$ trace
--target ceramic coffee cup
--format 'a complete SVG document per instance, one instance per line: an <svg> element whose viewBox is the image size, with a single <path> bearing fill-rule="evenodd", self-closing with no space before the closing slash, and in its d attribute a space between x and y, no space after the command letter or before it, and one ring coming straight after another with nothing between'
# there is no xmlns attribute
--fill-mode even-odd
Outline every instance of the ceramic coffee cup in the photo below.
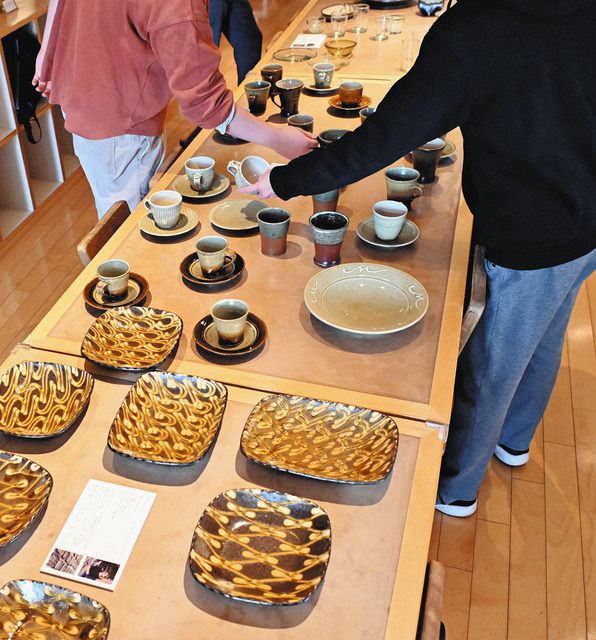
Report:
<svg viewBox="0 0 596 640"><path fill-rule="evenodd" d="M416 170L408 167L398 166L389 169L385 171L385 176L387 192L387 199L402 202L410 209L412 200L423 194L423 189L417 183L420 177L420 173Z"/></svg>
<svg viewBox="0 0 596 640"><path fill-rule="evenodd" d="M319 194L312 195L313 207L313 214L322 211L336 211L340 193L339 189L329 191Z"/></svg>
<svg viewBox="0 0 596 640"><path fill-rule="evenodd" d="M219 301L212 306L211 313L220 342L224 345L235 345L242 341L245 332L249 308L245 302L237 299L225 299Z"/></svg>
<svg viewBox="0 0 596 640"><path fill-rule="evenodd" d="M276 207L268 207L259 211L257 218L259 226L261 241L261 251L264 255L271 256L281 255L285 253L287 238L291 216L290 212L284 209Z"/></svg>
<svg viewBox="0 0 596 640"><path fill-rule="evenodd" d="M297 114L288 117L287 122L288 125L300 128L304 130L312 133L314 126L314 119L312 116L304 114Z"/></svg>
<svg viewBox="0 0 596 640"><path fill-rule="evenodd" d="M269 82L271 86L269 94L271 96L275 95L279 92L276 86L275 87L276 82L282 79L283 75L283 66L278 63L270 63L260 68L260 71L262 80Z"/></svg>
<svg viewBox="0 0 596 640"><path fill-rule="evenodd" d="M446 143L442 138L436 138L415 149L411 152L414 167L420 174L419 183L430 183L434 181L436 169L443 149Z"/></svg>
<svg viewBox="0 0 596 640"><path fill-rule="evenodd" d="M386 240L394 240L399 234L405 221L408 209L405 204L389 200L385 200L375 203L372 210L373 216L373 225L375 234L379 239Z"/></svg>
<svg viewBox="0 0 596 640"><path fill-rule="evenodd" d="M309 223L314 241L315 254L314 259L315 264L322 267L329 267L339 264L341 260L340 255L341 245L348 227L349 219L343 214L331 211L324 211L313 214L309 219Z"/></svg>
<svg viewBox="0 0 596 640"><path fill-rule="evenodd" d="M283 79L276 82L276 86L280 102L276 102L274 95L271 100L280 108L282 117L288 117L298 113L298 105L301 92L303 86L303 82L297 79Z"/></svg>
<svg viewBox="0 0 596 640"><path fill-rule="evenodd" d="M363 87L362 83L354 81L348 81L340 84L339 89L339 96L342 106L347 107L356 107L361 103L363 91Z"/></svg>
<svg viewBox="0 0 596 640"><path fill-rule="evenodd" d="M195 191L202 192L208 191L213 181L215 173L214 169L215 161L213 158L206 156L197 156L186 161L185 166L185 171L191 186Z"/></svg>
<svg viewBox="0 0 596 640"><path fill-rule="evenodd" d="M152 194L144 203L146 207L150 212L157 226L164 229L169 229L175 227L181 214L182 196L177 191L169 190L163 190Z"/></svg>
<svg viewBox="0 0 596 640"><path fill-rule="evenodd" d="M262 174L270 168L270 164L265 160L258 156L247 156L241 161L233 160L228 163L227 168L234 178L237 186L242 187L256 183Z"/></svg>
<svg viewBox="0 0 596 640"><path fill-rule="evenodd" d="M334 63L325 62L321 63L317 63L313 65L313 71L315 87L321 89L330 87L332 80L335 67Z"/></svg>
<svg viewBox="0 0 596 640"><path fill-rule="evenodd" d="M263 80L258 80L256 81L250 82L245 85L245 91L247 99L249 111L256 116L261 115L265 113L270 92L271 84L270 82Z"/></svg>
<svg viewBox="0 0 596 640"><path fill-rule="evenodd" d="M215 274L221 270L225 264L235 259L236 255L234 251L228 249L228 240L220 236L205 236L197 240L195 247L202 273L207 276Z"/></svg>
<svg viewBox="0 0 596 640"><path fill-rule="evenodd" d="M97 268L96 273L99 281L96 287L100 294L116 298L120 297L124 297L128 290L128 286L130 270L129 264L126 261L118 259L111 259L101 263Z"/></svg>
<svg viewBox="0 0 596 640"><path fill-rule="evenodd" d="M376 112L376 107L365 107L359 111L359 114L361 122L362 123L371 115Z"/></svg>
<svg viewBox="0 0 596 640"><path fill-rule="evenodd" d="M341 129L329 129L321 132L317 137L320 146L324 147L329 145L339 139L344 135L349 132L349 130Z"/></svg>

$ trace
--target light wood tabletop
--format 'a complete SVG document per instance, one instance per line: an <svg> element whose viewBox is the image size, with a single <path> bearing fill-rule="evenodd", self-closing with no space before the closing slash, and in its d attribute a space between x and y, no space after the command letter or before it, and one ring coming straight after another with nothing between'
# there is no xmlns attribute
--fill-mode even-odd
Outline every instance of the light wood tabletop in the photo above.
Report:
<svg viewBox="0 0 596 640"><path fill-rule="evenodd" d="M131 385L116 374L105 376L82 359L21 346L0 367L0 375L15 364L29 360L57 362L88 369L96 379L88 407L76 425L57 438L37 440L0 436L0 448L28 457L46 468L55 480L47 508L19 538L0 551L2 582L17 578L44 580L78 590L104 603L112 616L111 638L172 638L179 640L197 638L197 633L212 638L275 639L338 637L357 640L401 640L415 637L442 445L434 432L411 420L396 418L401 436L394 471L382 484L366 486L344 485L293 476L251 463L239 451L240 434L250 410L263 397L263 393L228 386L228 400L220 433L213 447L204 460L189 467L169 467L128 459L107 449L106 442L111 423ZM308 498L320 504L329 514L332 532L331 558L325 580L311 602L291 607L263 607L233 602L198 585L189 570L187 559L195 524L210 500L225 489L259 486ZM89 478L157 492L157 498L114 593L39 573L41 565Z"/></svg>

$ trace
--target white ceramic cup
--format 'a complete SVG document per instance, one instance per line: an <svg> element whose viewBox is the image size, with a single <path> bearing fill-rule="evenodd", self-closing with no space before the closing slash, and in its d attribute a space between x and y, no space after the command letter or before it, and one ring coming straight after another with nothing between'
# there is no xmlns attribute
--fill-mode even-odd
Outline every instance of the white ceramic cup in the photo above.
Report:
<svg viewBox="0 0 596 640"><path fill-rule="evenodd" d="M176 191L168 190L159 191L151 195L144 203L146 207L151 213L154 220L158 227L165 229L173 228L177 223L181 214L182 196Z"/></svg>
<svg viewBox="0 0 596 640"><path fill-rule="evenodd" d="M128 290L128 286L130 270L130 266L126 261L118 259L111 259L101 263L97 268L96 272L99 282L96 288L104 296L107 288L107 294L114 297L123 296Z"/></svg>
<svg viewBox="0 0 596 640"><path fill-rule="evenodd" d="M235 252L228 249L228 243L227 239L221 236L206 236L198 239L195 246L202 273L206 275L211 275L218 272L223 267L227 257L230 260L234 260L236 256Z"/></svg>
<svg viewBox="0 0 596 640"><path fill-rule="evenodd" d="M375 234L379 239L391 241L397 238L404 224L408 210L406 205L402 203L389 200L383 200L374 204L373 209L373 225Z"/></svg>
<svg viewBox="0 0 596 640"><path fill-rule="evenodd" d="M242 341L245 332L249 308L246 302L236 299L225 299L219 301L212 306L211 313L220 342L224 344L232 345L237 344Z"/></svg>
<svg viewBox="0 0 596 640"><path fill-rule="evenodd" d="M190 183L191 187L198 192L204 192L209 190L213 181L215 174L214 168L215 162L213 158L206 156L197 156L186 161L185 166L185 171Z"/></svg>
<svg viewBox="0 0 596 640"><path fill-rule="evenodd" d="M258 156L247 156L241 161L233 160L228 163L227 168L230 173L234 178L235 182L238 187L243 187L257 182L261 175L272 166L266 160Z"/></svg>

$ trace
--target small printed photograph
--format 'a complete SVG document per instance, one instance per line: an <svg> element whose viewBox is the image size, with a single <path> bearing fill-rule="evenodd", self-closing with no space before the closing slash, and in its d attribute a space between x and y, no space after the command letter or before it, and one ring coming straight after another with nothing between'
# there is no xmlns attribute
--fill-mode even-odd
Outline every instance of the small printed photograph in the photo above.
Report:
<svg viewBox="0 0 596 640"><path fill-rule="evenodd" d="M78 575L79 576L86 579L107 584L112 584L120 565L118 564L87 556L84 561Z"/></svg>
<svg viewBox="0 0 596 640"><path fill-rule="evenodd" d="M83 557L82 555L57 548L55 548L52 552L46 564L47 567L68 574L75 574L78 567Z"/></svg>

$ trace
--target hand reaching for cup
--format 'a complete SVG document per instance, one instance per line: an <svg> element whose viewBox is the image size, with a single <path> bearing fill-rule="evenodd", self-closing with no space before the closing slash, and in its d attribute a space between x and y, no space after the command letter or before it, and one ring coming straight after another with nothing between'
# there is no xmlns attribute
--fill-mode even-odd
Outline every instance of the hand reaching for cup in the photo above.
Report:
<svg viewBox="0 0 596 640"><path fill-rule="evenodd" d="M254 194L261 198L266 198L277 197L270 184L270 174L271 168L261 175L257 182L238 189L238 193L249 194Z"/></svg>
<svg viewBox="0 0 596 640"><path fill-rule="evenodd" d="M285 126L277 128L276 139L272 142L271 147L281 155L290 160L305 154L318 146L317 138L312 134L296 127Z"/></svg>

